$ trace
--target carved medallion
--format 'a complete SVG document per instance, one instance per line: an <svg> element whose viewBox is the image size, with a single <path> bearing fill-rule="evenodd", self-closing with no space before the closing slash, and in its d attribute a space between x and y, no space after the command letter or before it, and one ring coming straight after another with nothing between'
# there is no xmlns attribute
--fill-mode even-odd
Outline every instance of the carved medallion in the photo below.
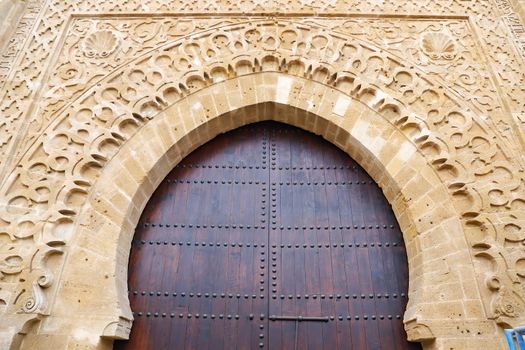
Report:
<svg viewBox="0 0 525 350"><path fill-rule="evenodd" d="M438 32L430 32L422 35L421 45L421 49L423 53L429 57L434 60L451 60L455 58L456 54L456 44L454 40L448 35L444 33Z"/></svg>
<svg viewBox="0 0 525 350"><path fill-rule="evenodd" d="M101 30L92 33L86 38L83 44L83 52L86 57L93 58L103 58L107 57L114 52L117 47L119 43L119 39L117 37L112 31L106 30Z"/></svg>

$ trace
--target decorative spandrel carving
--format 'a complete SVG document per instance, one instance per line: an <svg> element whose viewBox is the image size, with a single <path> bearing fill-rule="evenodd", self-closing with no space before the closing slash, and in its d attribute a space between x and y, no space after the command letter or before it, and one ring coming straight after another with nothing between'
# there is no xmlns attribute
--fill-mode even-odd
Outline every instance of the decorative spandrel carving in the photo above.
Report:
<svg viewBox="0 0 525 350"><path fill-rule="evenodd" d="M509 0L498 0L497 7L489 0L476 1L472 0L459 1L425 1L407 0L403 1L389 0L378 3L372 0L364 1L319 1L314 4L301 2L273 1L262 4L256 1L237 3L228 3L201 1L172 3L168 4L153 0L146 5L151 14L157 11L169 11L187 13L215 10L221 12L242 12L259 11L272 13L303 12L308 16L321 10L327 13L394 13L469 16L474 19L487 43L499 42L495 50L501 50L514 56L515 52L507 39L509 31L497 16L498 8L504 10L511 8ZM31 6L31 11L27 11L24 21L30 21L39 18L40 22L33 38L26 51L19 55L20 64L16 70L21 74L14 78L15 86L6 86L6 91L17 89L31 92L34 88L19 82L38 80L43 72L30 67L46 66L52 51L56 49L57 41L69 13L105 11L130 12L139 12L145 9L143 3L134 1L123 3L82 1L69 3L51 4L37 16L33 13L38 11L39 6ZM0 107L0 111L8 116L2 126L4 140L0 139L0 159L6 156L14 133L19 129L18 125L23 117L28 106L24 102L32 94L18 94L19 100ZM512 86L501 90L510 100L523 101L520 82L512 81ZM491 50L487 50L493 65L500 65L500 61ZM503 39L495 37L495 27L504 35ZM26 125L43 124L37 120L29 120ZM483 94L484 104L488 104L489 97ZM12 100L9 95L2 99ZM499 84L498 76L493 77ZM34 51L42 54L33 55ZM498 70L503 72L502 65ZM523 110L523 106L515 106ZM14 50L20 50L20 46Z"/></svg>
<svg viewBox="0 0 525 350"><path fill-rule="evenodd" d="M31 123L28 129L28 134L23 143L27 145L33 142L35 137L42 133L42 128L47 126L56 112L65 106L89 86L94 84L112 70L139 55L163 43L180 38L194 31L212 29L217 26L235 22L235 20L228 20L220 18L193 19L167 19L158 17L146 20L142 19L126 19L126 21L117 21L77 19L71 26L64 44L62 51L70 53L56 63L48 82L38 112L40 118ZM112 33L115 38L116 47L102 59L85 54L88 38L95 33L103 33Z"/></svg>
<svg viewBox="0 0 525 350"><path fill-rule="evenodd" d="M457 93L460 98L469 102L482 114L489 115L495 125L501 122L507 123L507 117L503 113L504 108L499 101L497 91L486 63L486 59L482 53L467 22L463 20L402 20L386 19L382 21L363 19L346 20L342 25L336 26L333 30L342 31L367 40L371 40L377 45L399 56L409 59L412 63ZM425 53L424 42L431 45L430 38L442 37L444 43L449 40L453 46L453 55L448 59L433 59ZM511 128L501 128L501 135L519 148L519 143Z"/></svg>

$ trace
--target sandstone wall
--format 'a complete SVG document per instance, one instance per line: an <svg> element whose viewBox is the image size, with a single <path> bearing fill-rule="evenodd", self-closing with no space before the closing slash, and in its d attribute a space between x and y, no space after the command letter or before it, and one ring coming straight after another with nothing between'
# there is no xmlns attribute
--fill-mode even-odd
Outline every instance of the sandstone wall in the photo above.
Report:
<svg viewBox="0 0 525 350"><path fill-rule="evenodd" d="M4 47L0 59L0 337L0 348L110 349L113 339L127 338L133 320L127 297L127 261L134 227L147 200L161 180L181 158L219 133L259 120L275 119L318 133L354 157L382 187L397 216L406 242L410 274L409 305L404 319L409 339L423 342L424 349L504 349L503 328L525 325L525 162L523 145L525 133L525 28L522 23L524 0L421 0L221 1L193 0L166 1L30 0L23 2L5 0L0 3Z"/></svg>

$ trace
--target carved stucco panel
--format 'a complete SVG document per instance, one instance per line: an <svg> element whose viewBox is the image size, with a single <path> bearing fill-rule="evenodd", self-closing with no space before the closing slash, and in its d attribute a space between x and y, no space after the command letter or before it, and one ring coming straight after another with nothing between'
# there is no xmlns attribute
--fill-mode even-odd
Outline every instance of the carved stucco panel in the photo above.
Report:
<svg viewBox="0 0 525 350"><path fill-rule="evenodd" d="M17 33L27 34L33 24L35 28L27 41L14 40L5 51L11 53L2 58L6 73L16 63L16 69L12 69L9 74L0 76L0 82L6 83L0 111L7 117L0 126L0 157L11 163L19 152L12 148L11 142L15 141L14 135L24 119L37 117L28 115L27 111L31 106L31 99L36 97L35 82L40 81L47 70L38 70L33 67L46 67L52 52L56 51L59 39L69 14L88 11L95 12L141 12L170 11L184 13L215 11L225 13L246 12L286 13L287 11L304 13L309 16L322 12L326 14L357 13L371 14L392 13L414 14L428 16L452 15L467 16L479 27L482 41L489 44L486 48L492 64L498 67L495 78L501 86L500 91L513 105L508 106L512 111L523 110L523 82L515 79L506 80L502 74L521 72L523 78L522 60L513 64L516 59L516 51L506 39L510 33L509 25L500 17L500 11L504 12L504 19L514 14L508 0L469 0L429 1L411 0L399 1L391 0L379 2L373 0L363 1L343 1L331 0L311 2L265 1L266 2L251 1L236 3L227 3L203 1L183 1L177 2L151 1L147 3L131 1L123 3L110 1L98 2L89 1L73 2L49 2L45 7L42 2L36 0L28 5L27 10L20 23L20 27ZM500 123L502 131L513 127L514 120ZM519 33L518 25L514 22L512 28L517 28L511 33ZM519 47L521 37L513 35ZM19 99L12 101L15 94ZM41 124L38 119L32 123ZM498 43L497 47L489 43ZM20 132L25 135L25 128ZM25 44L26 50L21 51ZM40 10L40 15L34 15Z"/></svg>
<svg viewBox="0 0 525 350"><path fill-rule="evenodd" d="M274 13L278 12L285 13L289 11L310 14L323 10L323 13L390 13L446 15L454 15L463 16L467 14L480 23L483 31L483 36L489 42L494 42L496 32L493 27L498 26L499 31L503 21L495 20L496 6L490 0L476 1L424 1L416 0L396 1L390 0L379 3L373 0L361 1L340 1L334 0L309 2L267 1L263 3L254 0L229 3L203 1L189 2L182 1L178 2L151 1L147 4L131 1L123 3L110 1L98 2L85 1L79 2L48 2L47 6L36 0L28 5L27 10L20 23L19 33L27 33L34 23L35 28L27 42L26 49L22 52L23 42L19 40L13 42L5 52L12 52L5 57L2 65L8 67L6 71L16 63L17 68L12 70L9 75L1 76L0 83L8 81L2 100L9 103L0 104L0 110L10 116L0 127L0 144L12 142L14 133L23 119L29 117L26 113L29 101L34 94L34 83L42 79L46 71L31 69L31 67L46 67L51 57L51 53L57 48L59 38L69 14L89 11L96 12L113 11L118 12L171 11L185 13L215 11L224 13L237 11L248 12L258 11ZM16 151L7 146L0 147L1 155L6 157ZM16 90L19 101L12 101L12 96L7 92ZM507 8L500 4L508 4L508 0L498 0L498 7ZM504 48L504 52L513 51L508 46ZM43 9L38 16L34 15L39 9ZM492 62L496 64L500 61L496 59ZM519 88L518 84L513 85Z"/></svg>
<svg viewBox="0 0 525 350"><path fill-rule="evenodd" d="M486 58L482 55L467 21L463 19L434 20L387 18L372 19L362 18L335 18L325 19L297 19L298 23L313 23L317 26L367 40L388 51L409 60L413 64L456 92L461 99L470 102L473 109L489 117L490 121L509 142L509 146L514 144L520 149L519 141L509 126L491 77ZM84 89L111 70L133 57L163 42L174 39L192 31L206 28L211 29L215 26L242 20L230 17L199 20L185 18L175 19L154 18L110 22L102 20L84 19L75 20L68 32L62 52L68 52L53 68L37 113L40 117L31 123L26 138L19 146L20 151L25 149L48 123L53 114ZM85 42L80 42L82 37L111 29L115 31L117 47L102 60L85 54ZM453 54L446 54L446 44ZM427 50L434 50L432 55ZM83 45L84 50L77 49Z"/></svg>
<svg viewBox="0 0 525 350"><path fill-rule="evenodd" d="M140 18L108 21L103 19L79 18L74 20L70 27L64 40L64 45L60 50L66 54L61 56L57 63L54 63L37 111L39 118L33 120L29 127L27 136L24 140L21 149L34 142L34 140L50 122L54 115L75 99L86 89L95 84L110 72L125 64L131 60L163 43L175 40L195 31L199 31L230 23L238 22L239 20L224 18L183 18L179 19L156 17L152 18Z"/></svg>

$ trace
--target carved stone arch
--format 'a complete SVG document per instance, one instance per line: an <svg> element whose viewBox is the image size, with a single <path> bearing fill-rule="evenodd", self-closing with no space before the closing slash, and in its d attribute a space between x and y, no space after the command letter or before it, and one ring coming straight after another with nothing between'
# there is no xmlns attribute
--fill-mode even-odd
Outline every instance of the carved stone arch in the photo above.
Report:
<svg viewBox="0 0 525 350"><path fill-rule="evenodd" d="M405 318L410 339L416 341L434 341L448 325L462 323L452 315L468 311L461 307L451 307L449 317L435 318L432 314L436 295L449 293L450 283L460 288L468 288L459 275L451 271L452 266L474 272L460 220L444 185L416 145L378 113L356 99L350 99L339 91L327 88L320 83L279 73L264 72L231 79L200 90L167 108L137 132L115 155L107 164L104 171L94 185L79 217L88 218L76 227L76 239L70 247L68 259L80 262L66 267L62 278L64 282L58 288L52 319L63 313L71 313L72 307L84 328L86 318L95 318L92 310L101 310L98 329L91 328L89 332L112 338L126 337L132 320L127 291L127 267L129 250L135 227L143 208L158 184L178 162L193 150L219 134L249 123L265 120L277 120L319 134L346 152L360 163L380 185L393 207L402 229L407 247L410 275L409 302ZM324 89L327 102L310 112L306 101L298 96L279 96L283 84L302 86L306 92L313 93L319 89ZM350 102L343 115L336 114L329 101L341 99ZM89 299L88 304L78 305L71 301L68 294ZM90 278L94 287L88 290L75 286ZM254 94L244 94L235 86L252 87ZM267 90L258 94L256 89L262 82ZM434 276L452 274L439 283ZM219 104L224 97L231 101L225 107ZM424 211L420 208L430 202L434 204ZM208 108L214 112L204 115L202 108ZM488 324L476 331L486 332ZM68 326L75 322L68 318ZM425 254L433 249L433 254Z"/></svg>
<svg viewBox="0 0 525 350"><path fill-rule="evenodd" d="M246 99L255 98L250 104L265 106L287 104L293 100L302 101L299 109L324 118L337 115L345 121L349 110L359 102L367 110L382 116L381 123L387 125L411 142L399 150L420 155L422 170L441 188L435 199L425 196L412 229L404 232L417 236L453 215L460 225L451 224L445 231L462 232L451 241L469 242L453 256L454 263L467 262L472 265L473 255L480 256L478 265L489 259L494 266L490 275L487 268L465 272L470 307L482 334L495 332L491 319L512 324L520 324L524 307L518 263L523 257L518 249L509 250L501 241L522 241L523 213L518 210L521 202L519 179L513 176L514 166L507 161L505 143L488 121L475 115L474 109L459 99L444 86L389 53L361 40L308 25L282 20L261 20L194 34L182 40L164 45L144 54L103 78L61 109L49 126L27 151L1 189L7 207L0 208L1 232L11 238L11 264L0 271L24 281L4 287L7 314L19 332L26 320L52 313L51 319L59 319L50 308L46 297L55 293L51 270L59 271L63 260L66 270L72 260L53 257L55 253L70 252L77 242L88 239L78 231L86 221L97 220L81 213L88 198L95 196L93 188L128 141L169 110L180 108L180 116L192 114L190 125L180 124L185 133L215 116L225 115L231 128L235 127L234 116ZM114 321L99 335L116 336L121 332L118 321ZM418 325L411 328L417 334L433 331L442 326ZM148 138L148 151L161 146L162 137ZM289 28L297 34L295 43L280 37ZM209 95L215 87L227 85L230 93ZM239 48L226 40L244 40ZM255 84L241 85L251 78L260 80ZM364 143L367 148L384 147L379 140L376 146ZM264 27L264 36L250 35ZM423 207L437 204L431 214ZM315 131L324 129L314 125L305 129ZM465 300L450 308L464 308ZM205 104L208 99L213 99L213 109ZM439 247L440 239L428 239ZM101 201L109 210L115 205ZM287 72L274 81L277 72ZM426 183L414 181L413 188ZM190 102L198 94L202 100ZM397 188L385 186L386 191Z"/></svg>

